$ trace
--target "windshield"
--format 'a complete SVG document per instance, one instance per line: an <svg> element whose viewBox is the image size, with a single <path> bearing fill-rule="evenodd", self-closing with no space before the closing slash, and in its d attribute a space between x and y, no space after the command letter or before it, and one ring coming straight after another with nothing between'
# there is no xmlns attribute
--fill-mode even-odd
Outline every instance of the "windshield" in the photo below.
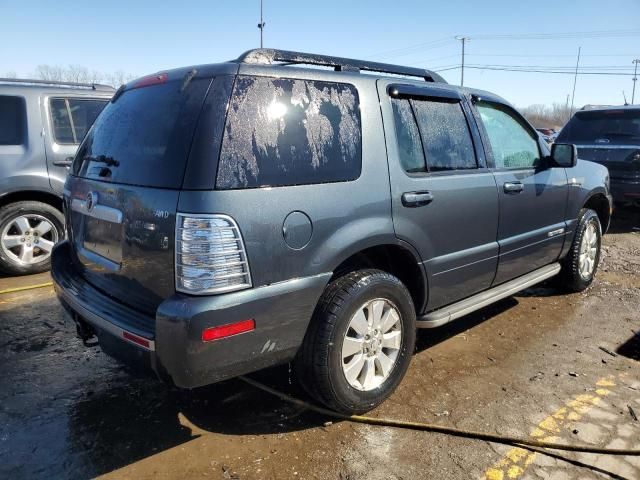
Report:
<svg viewBox="0 0 640 480"><path fill-rule="evenodd" d="M640 109L584 111L577 112L564 128L558 137L557 142L562 143L592 143L605 145L610 144L637 144L640 140Z"/></svg>

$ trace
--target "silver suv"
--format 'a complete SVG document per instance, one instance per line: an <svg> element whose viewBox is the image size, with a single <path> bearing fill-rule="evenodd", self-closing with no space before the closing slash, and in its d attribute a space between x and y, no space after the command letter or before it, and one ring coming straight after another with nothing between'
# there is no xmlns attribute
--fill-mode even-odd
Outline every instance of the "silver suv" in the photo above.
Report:
<svg viewBox="0 0 640 480"><path fill-rule="evenodd" d="M53 82L33 80L0 79L0 272L7 274L29 274L48 270L52 246L64 237L64 220L62 212L62 192L67 173L78 146L91 126L114 92L112 87L101 85Z"/></svg>

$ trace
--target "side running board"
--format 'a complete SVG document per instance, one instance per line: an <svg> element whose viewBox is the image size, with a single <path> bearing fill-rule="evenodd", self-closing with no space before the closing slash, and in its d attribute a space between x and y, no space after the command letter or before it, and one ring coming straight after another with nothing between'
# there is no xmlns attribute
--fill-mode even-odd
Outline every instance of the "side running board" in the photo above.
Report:
<svg viewBox="0 0 640 480"><path fill-rule="evenodd" d="M522 290L545 280L559 273L561 268L560 263L555 263L541 268L510 281L474 295L458 302L434 311L420 317L416 323L418 328L433 328L438 327L502 299L510 296Z"/></svg>

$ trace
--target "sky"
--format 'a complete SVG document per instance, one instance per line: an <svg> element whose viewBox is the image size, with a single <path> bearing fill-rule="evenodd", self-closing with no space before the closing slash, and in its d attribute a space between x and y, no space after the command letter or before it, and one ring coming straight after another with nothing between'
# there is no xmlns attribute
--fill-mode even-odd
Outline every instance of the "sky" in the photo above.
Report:
<svg viewBox="0 0 640 480"><path fill-rule="evenodd" d="M324 0L320 2L264 0L264 46L269 47L380 61L443 70L441 74L451 83L460 83L461 42L455 36L466 36L466 66L482 66L570 71L575 68L578 46L582 54L580 64L583 71L633 73L632 59L640 57L640 0L566 0L551 2L485 1L402 1ZM82 65L92 70L110 73L120 70L139 76L174 67L230 60L248 49L259 47L260 0L208 1L111 0L106 2L60 0L32 1L0 0L0 76L15 72L20 77L32 77L38 65ZM492 91L521 107L536 104L565 103L573 88L574 75L465 68L465 85ZM631 101L632 76L588 75L578 75L574 104L623 104L623 91ZM640 103L640 83L636 92L636 103Z"/></svg>

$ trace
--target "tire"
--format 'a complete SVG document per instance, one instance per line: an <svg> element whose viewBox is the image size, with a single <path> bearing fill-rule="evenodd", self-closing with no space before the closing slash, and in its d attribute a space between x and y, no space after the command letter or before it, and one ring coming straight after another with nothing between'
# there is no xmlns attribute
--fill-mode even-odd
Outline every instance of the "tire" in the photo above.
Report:
<svg viewBox="0 0 640 480"><path fill-rule="evenodd" d="M35 201L21 201L6 205L0 209L0 272L11 275L22 275L38 273L48 270L50 266L50 253L53 245L64 238L64 218L61 212L50 205Z"/></svg>
<svg viewBox="0 0 640 480"><path fill-rule="evenodd" d="M416 328L416 316L412 299L407 289L399 279L386 272L370 269L348 273L330 283L326 288L318 303L303 343L295 362L296 375L303 388L313 397L330 408L343 413L352 414L362 413L377 406L390 396L405 375L415 346ZM345 353L357 350L352 356L343 357L343 347ZM362 368L361 374L354 378L358 368ZM394 361L391 367L387 359ZM347 378L347 370L351 379Z"/></svg>
<svg viewBox="0 0 640 480"><path fill-rule="evenodd" d="M562 268L558 280L558 284L563 288L572 292L581 292L590 286L595 276L600 258L601 252L601 245L602 231L599 219L595 211L590 209L582 208L579 213L576 232L569 252L562 263ZM585 263L581 263L581 254L585 253L590 263L589 268L585 269ZM590 236L595 234L595 238Z"/></svg>

